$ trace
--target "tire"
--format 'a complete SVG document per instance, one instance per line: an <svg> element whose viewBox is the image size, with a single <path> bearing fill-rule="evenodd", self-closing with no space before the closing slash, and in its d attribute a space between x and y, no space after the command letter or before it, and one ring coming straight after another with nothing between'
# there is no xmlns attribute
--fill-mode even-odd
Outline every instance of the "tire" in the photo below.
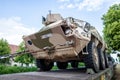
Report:
<svg viewBox="0 0 120 80"><path fill-rule="evenodd" d="M76 61L72 61L71 63L71 67L74 68L78 68L78 62Z"/></svg>
<svg viewBox="0 0 120 80"><path fill-rule="evenodd" d="M104 54L105 62L105 67L108 68L109 66L108 56L107 53L106 54L104 50Z"/></svg>
<svg viewBox="0 0 120 80"><path fill-rule="evenodd" d="M37 59L36 61L36 65L39 69L40 68L41 71L47 71L51 70L54 64L53 63L53 62L48 61L50 60L38 59Z"/></svg>
<svg viewBox="0 0 120 80"><path fill-rule="evenodd" d="M99 63L99 59L98 54L97 47L96 47L94 42L90 41L87 46L87 48L88 54L84 56L84 60L83 58L86 68L91 68L95 71L93 72L97 72L95 73L99 72L99 66L100 68Z"/></svg>
<svg viewBox="0 0 120 80"><path fill-rule="evenodd" d="M98 48L99 61L100 65L100 70L104 70L106 68L105 65L105 60L104 55L101 49L102 48Z"/></svg>
<svg viewBox="0 0 120 80"><path fill-rule="evenodd" d="M36 59L36 64L37 68L40 68L40 59Z"/></svg>
<svg viewBox="0 0 120 80"><path fill-rule="evenodd" d="M68 62L57 62L57 67L60 69L66 69L68 65Z"/></svg>

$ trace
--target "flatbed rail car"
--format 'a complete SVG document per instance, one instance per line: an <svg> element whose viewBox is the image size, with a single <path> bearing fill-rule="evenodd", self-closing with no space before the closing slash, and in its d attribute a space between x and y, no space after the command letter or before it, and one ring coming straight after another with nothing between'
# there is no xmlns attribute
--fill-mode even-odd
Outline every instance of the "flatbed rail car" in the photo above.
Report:
<svg viewBox="0 0 120 80"><path fill-rule="evenodd" d="M87 80L112 80L112 79L114 75L114 69L115 71L114 67L115 69L115 65L113 65L108 68L104 70L100 71L100 72L95 74L90 77L88 78L90 79L84 79Z"/></svg>
<svg viewBox="0 0 120 80"><path fill-rule="evenodd" d="M90 74L84 73L87 71L84 69L71 69L59 70L55 70L44 72L45 71L37 72L32 72L20 73L14 74L0 75L0 80L9 80L7 79L14 80L113 80L112 78L114 74L114 66L109 66L111 67L104 69L106 70L102 70L98 73Z"/></svg>

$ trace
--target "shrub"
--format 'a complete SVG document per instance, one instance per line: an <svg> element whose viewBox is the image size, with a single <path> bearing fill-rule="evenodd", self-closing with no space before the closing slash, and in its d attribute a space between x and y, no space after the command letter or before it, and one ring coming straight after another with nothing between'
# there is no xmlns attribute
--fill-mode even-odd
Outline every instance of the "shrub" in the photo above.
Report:
<svg viewBox="0 0 120 80"><path fill-rule="evenodd" d="M1 65L0 66L0 74L4 74L17 73L24 72L37 71L37 68L35 67L23 67L13 66Z"/></svg>

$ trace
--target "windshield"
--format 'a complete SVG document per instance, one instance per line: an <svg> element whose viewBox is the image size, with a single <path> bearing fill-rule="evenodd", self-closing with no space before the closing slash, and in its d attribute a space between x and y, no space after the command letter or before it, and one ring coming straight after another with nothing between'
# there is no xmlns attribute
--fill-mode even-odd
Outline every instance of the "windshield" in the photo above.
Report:
<svg viewBox="0 0 120 80"><path fill-rule="evenodd" d="M81 27L82 28L90 26L91 25L87 22L81 20L75 19L74 18L74 23L78 25L78 27Z"/></svg>

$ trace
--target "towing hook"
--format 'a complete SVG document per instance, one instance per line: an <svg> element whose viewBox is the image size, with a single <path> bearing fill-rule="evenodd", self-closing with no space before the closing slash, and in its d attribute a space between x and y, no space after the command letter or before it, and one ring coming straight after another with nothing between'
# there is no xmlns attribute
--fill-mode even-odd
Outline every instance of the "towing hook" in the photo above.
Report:
<svg viewBox="0 0 120 80"><path fill-rule="evenodd" d="M48 50L51 51L49 50L54 50L56 48L54 46L50 47L48 46L43 48L44 51Z"/></svg>

